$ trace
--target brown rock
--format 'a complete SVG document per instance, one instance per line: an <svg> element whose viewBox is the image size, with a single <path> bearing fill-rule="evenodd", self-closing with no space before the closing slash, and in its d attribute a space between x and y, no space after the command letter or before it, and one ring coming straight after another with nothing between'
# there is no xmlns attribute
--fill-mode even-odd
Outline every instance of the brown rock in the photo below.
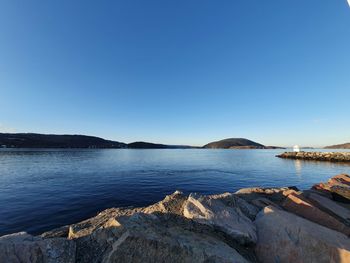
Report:
<svg viewBox="0 0 350 263"><path fill-rule="evenodd" d="M295 195L296 194L289 194L285 200L282 206L287 210L295 214L303 217L309 220L329 228L343 233L349 236L350 232L350 228L346 226L335 218L317 208L310 203L306 201L304 197Z"/></svg>
<svg viewBox="0 0 350 263"><path fill-rule="evenodd" d="M262 263L279 262L293 263L297 262L318 263L327 263L331 262L338 263L343 263L350 262L350 239L338 232L322 226L287 212L271 207L265 207L257 216L255 223L257 227L258 235L258 241L256 247L256 252L259 259Z"/></svg>
<svg viewBox="0 0 350 263"><path fill-rule="evenodd" d="M346 184L350 184L350 176L346 174L340 174L335 176L331 179L334 179L340 181L342 183Z"/></svg>
<svg viewBox="0 0 350 263"><path fill-rule="evenodd" d="M330 188L332 193L336 193L336 194L341 196L345 199L350 201L350 187L349 187L342 185L343 186L339 185L333 185L335 186L331 186L331 188Z"/></svg>
<svg viewBox="0 0 350 263"><path fill-rule="evenodd" d="M325 211L334 215L341 219L348 224L350 224L350 210L347 209L339 205L335 202L331 200L330 199L314 193L310 193L308 196L309 199L320 208Z"/></svg>

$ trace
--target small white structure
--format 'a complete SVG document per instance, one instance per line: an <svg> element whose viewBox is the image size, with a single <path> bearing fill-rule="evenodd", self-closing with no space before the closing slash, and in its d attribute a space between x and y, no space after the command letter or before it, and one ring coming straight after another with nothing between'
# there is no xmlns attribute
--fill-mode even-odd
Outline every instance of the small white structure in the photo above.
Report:
<svg viewBox="0 0 350 263"><path fill-rule="evenodd" d="M296 152L300 152L300 147L297 145L296 144L293 148L293 151Z"/></svg>

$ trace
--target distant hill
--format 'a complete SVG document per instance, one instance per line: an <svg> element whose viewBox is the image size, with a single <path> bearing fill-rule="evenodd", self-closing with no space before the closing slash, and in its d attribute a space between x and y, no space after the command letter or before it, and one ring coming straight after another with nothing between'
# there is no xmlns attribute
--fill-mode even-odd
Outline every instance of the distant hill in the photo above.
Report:
<svg viewBox="0 0 350 263"><path fill-rule="evenodd" d="M180 149L195 148L195 147L180 145L170 145L158 144L146 142L134 142L128 144L116 141L106 140L102 138L92 136L80 135L58 135L46 134L24 133L0 133L0 149L5 147L10 148L121 148L144 149Z"/></svg>
<svg viewBox="0 0 350 263"><path fill-rule="evenodd" d="M106 140L98 137L82 135L52 135L46 134L24 133L0 133L0 147L27 148L127 148L126 144L121 142Z"/></svg>
<svg viewBox="0 0 350 263"><path fill-rule="evenodd" d="M341 144L328 146L324 147L327 149L350 149L350 143L343 143L345 144Z"/></svg>
<svg viewBox="0 0 350 263"><path fill-rule="evenodd" d="M135 142L127 144L127 147L133 149L184 149L195 148L195 147L183 145L170 145L158 144L146 142L139 141L141 142Z"/></svg>
<svg viewBox="0 0 350 263"><path fill-rule="evenodd" d="M203 148L216 149L264 149L267 147L263 145L253 141L243 138L228 138L230 139L226 139L209 143L203 146Z"/></svg>
<svg viewBox="0 0 350 263"><path fill-rule="evenodd" d="M136 149L161 149L170 148L166 145L162 144L158 144L146 142L139 141L141 142L135 142L127 144L128 149L129 148Z"/></svg>

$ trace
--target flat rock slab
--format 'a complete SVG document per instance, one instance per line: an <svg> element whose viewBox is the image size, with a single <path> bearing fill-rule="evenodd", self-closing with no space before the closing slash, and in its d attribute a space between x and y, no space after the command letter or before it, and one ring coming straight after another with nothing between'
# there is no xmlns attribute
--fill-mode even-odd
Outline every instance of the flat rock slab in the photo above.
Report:
<svg viewBox="0 0 350 263"><path fill-rule="evenodd" d="M210 225L225 233L240 244L250 244L255 243L257 239L255 226L249 218L245 216L238 206L231 206L227 204L227 199L230 194L206 196L195 194L191 194L186 201L184 208L184 216L194 220L199 223Z"/></svg>
<svg viewBox="0 0 350 263"><path fill-rule="evenodd" d="M305 218L316 223L348 235L350 234L350 228L345 225L332 216L316 207L306 200L302 195L298 195L294 193L288 195L283 204L283 208L295 214Z"/></svg>
<svg viewBox="0 0 350 263"><path fill-rule="evenodd" d="M258 232L258 241L256 247L256 253L260 261L264 263L277 262L288 262L293 263L297 262L318 263L327 263L331 262L338 263L345 263L350 262L350 239L343 234L325 227L321 226L310 221L285 211L277 209L273 207L265 207L257 216L255 222Z"/></svg>
<svg viewBox="0 0 350 263"><path fill-rule="evenodd" d="M350 224L350 210L343 207L339 205L335 202L331 200L330 199L315 193L310 193L309 195L308 193L308 198L312 201L319 207L324 210L329 212L340 218L349 224Z"/></svg>
<svg viewBox="0 0 350 263"><path fill-rule="evenodd" d="M74 242L63 238L42 239L41 237L35 237L23 232L0 237L0 263L71 263L75 262L76 247Z"/></svg>
<svg viewBox="0 0 350 263"><path fill-rule="evenodd" d="M334 185L330 187L331 191L331 192L336 193L336 194L341 196L342 197L346 200L350 202L350 186L344 185Z"/></svg>

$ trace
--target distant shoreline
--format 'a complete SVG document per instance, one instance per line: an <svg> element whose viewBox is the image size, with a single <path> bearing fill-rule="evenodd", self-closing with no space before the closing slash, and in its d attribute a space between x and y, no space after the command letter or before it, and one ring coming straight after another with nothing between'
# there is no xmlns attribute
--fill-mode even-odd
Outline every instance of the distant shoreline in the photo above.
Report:
<svg viewBox="0 0 350 263"><path fill-rule="evenodd" d="M50 134L24 133L0 133L0 148L28 148L63 149L119 149L123 148L132 149L286 149L290 147L286 147L264 145L244 138L230 138L208 143L202 146L180 145L175 145L155 143L139 141L128 143L103 139L98 137L85 135L72 135L62 134L64 135ZM322 148L323 149L350 149L350 143L329 146ZM315 149L312 147L301 147L301 149Z"/></svg>

